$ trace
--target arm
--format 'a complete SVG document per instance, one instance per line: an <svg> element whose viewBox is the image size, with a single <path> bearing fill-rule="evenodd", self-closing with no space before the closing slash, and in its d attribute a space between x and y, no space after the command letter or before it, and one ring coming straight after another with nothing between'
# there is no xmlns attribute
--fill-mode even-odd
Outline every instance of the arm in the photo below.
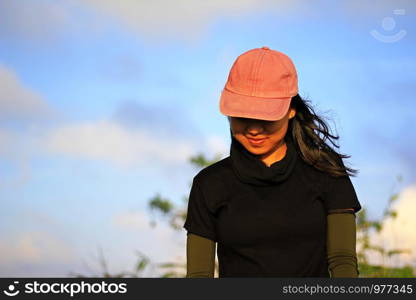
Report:
<svg viewBox="0 0 416 300"><path fill-rule="evenodd" d="M358 277L359 274L356 253L356 232L355 215L353 209L337 209L328 212L327 221L328 226L327 231L327 256L329 269L332 277Z"/></svg>
<svg viewBox="0 0 416 300"><path fill-rule="evenodd" d="M187 273L186 278L214 278L215 258L215 242L209 239L188 232L187 239Z"/></svg>

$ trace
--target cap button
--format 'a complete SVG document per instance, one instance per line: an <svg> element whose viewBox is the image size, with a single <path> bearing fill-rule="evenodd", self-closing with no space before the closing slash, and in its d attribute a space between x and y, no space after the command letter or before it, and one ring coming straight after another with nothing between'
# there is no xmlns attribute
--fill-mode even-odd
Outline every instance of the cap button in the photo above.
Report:
<svg viewBox="0 0 416 300"><path fill-rule="evenodd" d="M270 48L266 46L263 46L262 49L266 50L270 50Z"/></svg>

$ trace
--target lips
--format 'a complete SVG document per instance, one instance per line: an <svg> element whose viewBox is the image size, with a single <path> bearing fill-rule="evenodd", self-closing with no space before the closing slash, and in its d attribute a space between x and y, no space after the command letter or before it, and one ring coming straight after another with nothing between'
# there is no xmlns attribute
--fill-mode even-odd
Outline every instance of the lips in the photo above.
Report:
<svg viewBox="0 0 416 300"><path fill-rule="evenodd" d="M252 138L246 137L249 142L253 145L259 145L263 143L267 138Z"/></svg>

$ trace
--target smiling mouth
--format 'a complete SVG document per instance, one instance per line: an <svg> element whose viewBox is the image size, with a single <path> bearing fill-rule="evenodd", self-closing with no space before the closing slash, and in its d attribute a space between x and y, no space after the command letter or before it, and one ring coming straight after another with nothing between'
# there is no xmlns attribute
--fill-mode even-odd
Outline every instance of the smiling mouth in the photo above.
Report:
<svg viewBox="0 0 416 300"><path fill-rule="evenodd" d="M267 138L252 138L246 137L249 142L254 145L259 145L263 143Z"/></svg>

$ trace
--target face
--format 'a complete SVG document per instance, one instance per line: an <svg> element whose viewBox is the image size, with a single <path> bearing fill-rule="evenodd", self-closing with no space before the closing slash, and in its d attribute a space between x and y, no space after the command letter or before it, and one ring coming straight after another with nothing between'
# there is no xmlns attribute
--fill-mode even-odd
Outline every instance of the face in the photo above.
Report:
<svg viewBox="0 0 416 300"><path fill-rule="evenodd" d="M288 127L289 120L295 116L296 112L294 108L290 108L287 113L282 119L275 121L270 121L236 117L228 117L233 135L250 153L257 155L266 156L272 153L283 144Z"/></svg>

